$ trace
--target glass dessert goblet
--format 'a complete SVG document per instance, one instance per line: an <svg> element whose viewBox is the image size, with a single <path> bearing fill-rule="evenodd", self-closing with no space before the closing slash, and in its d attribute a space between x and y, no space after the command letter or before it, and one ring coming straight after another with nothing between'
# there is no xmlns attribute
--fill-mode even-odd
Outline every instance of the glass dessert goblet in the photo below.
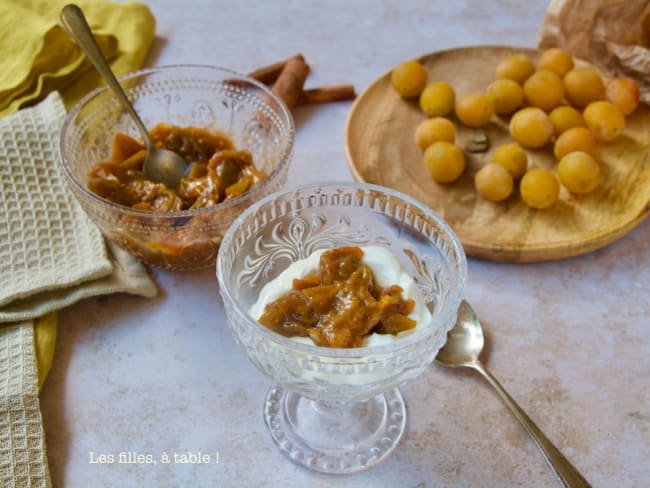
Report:
<svg viewBox="0 0 650 488"><path fill-rule="evenodd" d="M366 469L384 459L398 444L406 426L406 408L397 386L419 375L432 361L446 340L447 332L453 327L465 284L467 271L466 259L461 244L449 226L429 208L407 196L383 187L353 182L337 182L305 186L273 194L252 205L237 218L223 238L217 261L217 273L228 324L235 338L255 366L276 384L268 392L264 405L264 418L274 440L281 450L294 461L316 471L331 473L348 473ZM261 325L249 313L263 286L275 278L293 262L306 258L316 250L342 246L380 246L391 252L414 279L431 313L431 322L418 324L411 333L393 336L381 344L355 348L327 348L285 337Z"/></svg>

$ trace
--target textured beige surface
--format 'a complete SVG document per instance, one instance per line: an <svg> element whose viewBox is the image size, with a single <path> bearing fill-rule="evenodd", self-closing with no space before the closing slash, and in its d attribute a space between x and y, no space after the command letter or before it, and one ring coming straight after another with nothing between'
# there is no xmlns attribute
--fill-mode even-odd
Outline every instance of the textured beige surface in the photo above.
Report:
<svg viewBox="0 0 650 488"><path fill-rule="evenodd" d="M318 475L298 467L277 450L262 419L263 400L270 383L248 360L226 327L214 270L183 274L154 270L161 295L149 301L121 294L84 300L61 312L57 356L41 394L52 480L56 487L190 487L483 488L551 488L559 486L539 451L490 387L475 374L433 366L401 389L407 404L407 434L387 460L367 472L341 477ZM622 239L598 251L563 261L524 265L494 263L470 259L466 297L478 313L487 331L485 360L490 371L595 487L647 488L650 477L650 333L650 219ZM200 63L224 65L242 72L303 52L312 69L306 87L352 82L359 91L398 62L429 52L466 45L509 44L534 48L548 1L413 0L409 1L346 0L253 2L201 0L152 0L148 2L157 20L157 39L147 64ZM350 102L296 108L297 138L288 184L351 178L343 150L343 130ZM91 463L90 455L129 452L160 455L191 451L211 454L210 464L165 464ZM220 463L214 463L215 450L220 451Z"/></svg>

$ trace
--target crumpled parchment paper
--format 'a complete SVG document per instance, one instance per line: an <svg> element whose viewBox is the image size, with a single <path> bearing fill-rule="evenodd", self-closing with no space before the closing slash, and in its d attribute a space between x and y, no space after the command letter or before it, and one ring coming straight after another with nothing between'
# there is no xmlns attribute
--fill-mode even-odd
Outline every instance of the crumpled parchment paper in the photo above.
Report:
<svg viewBox="0 0 650 488"><path fill-rule="evenodd" d="M575 57L590 62L608 76L627 76L633 78L638 82L643 103L650 105L650 2L646 0L551 0L539 36L538 45L540 49L559 47L569 52Z"/></svg>

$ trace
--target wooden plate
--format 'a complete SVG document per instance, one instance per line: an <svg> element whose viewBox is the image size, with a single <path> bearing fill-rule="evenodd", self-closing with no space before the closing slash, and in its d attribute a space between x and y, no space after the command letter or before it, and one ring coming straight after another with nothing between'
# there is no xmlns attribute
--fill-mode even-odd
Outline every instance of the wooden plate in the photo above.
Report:
<svg viewBox="0 0 650 488"><path fill-rule="evenodd" d="M458 182L444 185L434 182L421 161L422 152L414 142L415 127L427 117L420 111L417 100L402 100L390 86L390 73L386 73L371 84L356 100L347 119L345 134L346 153L352 173L357 180L393 188L426 203L453 227L469 256L500 262L531 262L560 259L581 254L601 247L621 237L638 225L650 212L650 110L642 105L627 118L625 131L613 142L600 145L596 158L601 162L601 183L596 191L586 196L572 196L563 187L559 200L552 208L538 211L529 208L522 203L517 191L504 202L494 203L483 200L473 189L473 177L477 170L491 158L492 149L501 143L512 142L507 129L508 118L496 117L483 129L491 144L487 152L471 154L466 152L467 170ZM457 97L475 91L483 91L493 79L496 66L505 56L517 52L526 54L536 61L540 51L530 49L501 46L477 46L437 52L423 56L420 60L428 69L430 81L446 81L454 87ZM550 146L539 150L528 150L529 167L555 168L556 163ZM456 122L458 144L463 147L477 135L476 130L464 127Z"/></svg>

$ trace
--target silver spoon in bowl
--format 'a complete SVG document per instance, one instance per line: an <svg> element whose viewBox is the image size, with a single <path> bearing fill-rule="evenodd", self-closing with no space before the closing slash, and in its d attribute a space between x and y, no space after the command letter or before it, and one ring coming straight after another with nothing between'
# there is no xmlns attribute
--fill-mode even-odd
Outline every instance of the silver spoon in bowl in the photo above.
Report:
<svg viewBox="0 0 650 488"><path fill-rule="evenodd" d="M542 432L514 400L510 396L496 379L484 366L479 360L484 344L484 339L482 327L474 311L469 304L463 300L458 310L457 320L454 327L448 334L447 342L438 353L436 360L443 365L453 367L468 367L477 371L493 386L504 401L534 440L563 486L572 488L583 487L590 487L590 485L571 463L564 456Z"/></svg>
<svg viewBox="0 0 650 488"><path fill-rule="evenodd" d="M140 132L145 143L147 153L143 167L145 177L153 182L162 183L173 189L177 187L180 180L187 170L187 163L181 156L172 151L158 148L154 145L146 128L111 70L98 45L93 35L82 11L77 5L70 4L63 7L60 16L65 29L83 51L128 113L132 118Z"/></svg>

